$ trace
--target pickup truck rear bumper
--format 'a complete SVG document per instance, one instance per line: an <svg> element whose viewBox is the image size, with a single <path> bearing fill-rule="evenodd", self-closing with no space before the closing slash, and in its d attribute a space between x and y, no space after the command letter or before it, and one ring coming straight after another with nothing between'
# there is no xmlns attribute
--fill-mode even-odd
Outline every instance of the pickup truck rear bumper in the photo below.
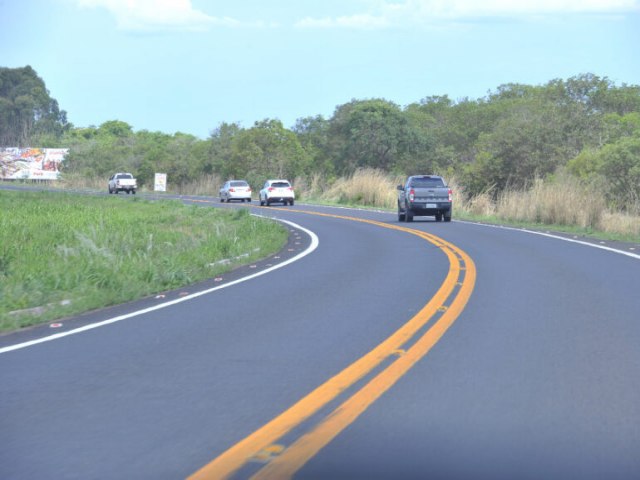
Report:
<svg viewBox="0 0 640 480"><path fill-rule="evenodd" d="M134 193L136 193L136 187L132 186L130 187L126 186L128 187L117 187L112 191L117 194L120 192Z"/></svg>
<svg viewBox="0 0 640 480"><path fill-rule="evenodd" d="M419 216L427 216L441 214L448 214L451 210L451 202L436 202L430 203L415 202L408 204L408 208L414 215Z"/></svg>

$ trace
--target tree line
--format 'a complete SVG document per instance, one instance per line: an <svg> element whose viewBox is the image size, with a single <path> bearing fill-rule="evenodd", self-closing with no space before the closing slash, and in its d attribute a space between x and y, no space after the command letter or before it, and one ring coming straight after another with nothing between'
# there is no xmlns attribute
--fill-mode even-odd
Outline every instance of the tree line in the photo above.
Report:
<svg viewBox="0 0 640 480"><path fill-rule="evenodd" d="M188 134L136 131L122 120L108 121L97 127L78 128L67 122L66 114L49 95L44 83L30 66L19 69L0 68L0 146L30 146L71 148L64 169L89 177L107 176L114 171L133 171L143 186L152 184L155 171L167 173L170 181L179 184L189 183L207 174L216 174L224 178L245 178L257 188L266 177L306 178L321 173L328 181L351 174L361 168L374 168L391 174L436 173L455 178L470 196L489 192L496 196L506 189L524 189L537 178L551 179L562 170L593 186L597 194L605 193L611 206L621 209L637 208L640 203L640 86L615 83L607 78L588 73L565 79L553 79L543 85L504 84L479 99L452 99L447 96L429 96L403 107L385 99L356 99L336 107L330 119L319 115L298 119L294 126L287 128L278 119L264 119L249 127L223 121L204 140Z"/></svg>

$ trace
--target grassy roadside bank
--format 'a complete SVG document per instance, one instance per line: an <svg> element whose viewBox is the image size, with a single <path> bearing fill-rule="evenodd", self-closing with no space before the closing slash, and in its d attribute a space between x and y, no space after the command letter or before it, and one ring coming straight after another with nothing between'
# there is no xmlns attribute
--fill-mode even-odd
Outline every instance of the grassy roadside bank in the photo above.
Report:
<svg viewBox="0 0 640 480"><path fill-rule="evenodd" d="M242 264L264 257L280 249L287 239L287 230L274 222L250 216L247 209L226 210L187 206L178 201L153 202L138 198L80 196L66 193L0 190L0 331L7 331L106 306L121 303L209 278L233 268L234 264L222 264L217 262L242 256Z"/></svg>

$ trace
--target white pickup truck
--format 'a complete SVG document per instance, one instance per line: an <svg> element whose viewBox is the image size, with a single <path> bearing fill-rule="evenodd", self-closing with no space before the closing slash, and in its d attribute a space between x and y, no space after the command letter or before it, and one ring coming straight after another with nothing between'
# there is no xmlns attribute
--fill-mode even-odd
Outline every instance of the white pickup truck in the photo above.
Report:
<svg viewBox="0 0 640 480"><path fill-rule="evenodd" d="M136 194L137 184L136 180L131 173L125 173L119 172L111 176L108 183L108 188L109 194L117 194L121 191L126 191L128 195L130 193Z"/></svg>

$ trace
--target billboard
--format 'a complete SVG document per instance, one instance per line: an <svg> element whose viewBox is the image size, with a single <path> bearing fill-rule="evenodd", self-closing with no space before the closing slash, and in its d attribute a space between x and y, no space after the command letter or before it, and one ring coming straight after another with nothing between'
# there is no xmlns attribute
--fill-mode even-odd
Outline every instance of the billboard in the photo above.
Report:
<svg viewBox="0 0 640 480"><path fill-rule="evenodd" d="M69 151L69 149L63 148L0 148L0 179L54 180L58 179L59 175L65 156Z"/></svg>

